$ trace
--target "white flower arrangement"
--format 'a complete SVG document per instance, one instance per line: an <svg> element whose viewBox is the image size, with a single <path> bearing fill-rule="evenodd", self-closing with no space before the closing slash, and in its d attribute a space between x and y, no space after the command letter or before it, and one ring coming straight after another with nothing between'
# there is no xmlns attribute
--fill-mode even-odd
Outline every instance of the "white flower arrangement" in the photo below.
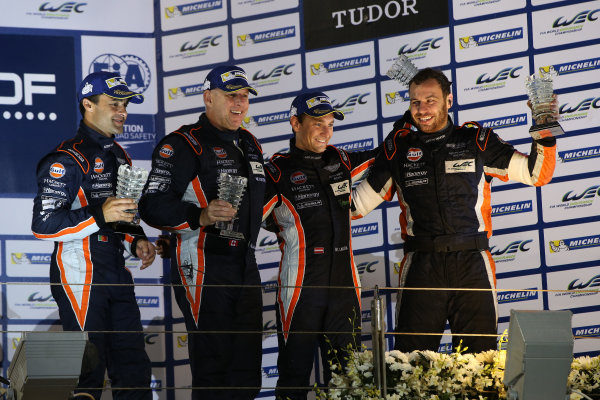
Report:
<svg viewBox="0 0 600 400"><path fill-rule="evenodd" d="M438 353L430 351L414 351L410 353L391 351L385 353L387 389L386 400L406 400L419 399L442 400L477 400L506 399L506 393L503 381L506 352L493 350L474 354L464 353L460 348L455 352L450 354ZM318 400L377 400L381 398L380 393L375 384L373 366L373 356L371 351L365 350L360 352L348 352L346 367L342 371L340 362L332 364L332 378L327 389L316 389ZM600 398L600 356L598 357L580 357L574 359L567 386L573 390L595 398ZM577 400L585 398L574 391L571 395L571 400Z"/></svg>

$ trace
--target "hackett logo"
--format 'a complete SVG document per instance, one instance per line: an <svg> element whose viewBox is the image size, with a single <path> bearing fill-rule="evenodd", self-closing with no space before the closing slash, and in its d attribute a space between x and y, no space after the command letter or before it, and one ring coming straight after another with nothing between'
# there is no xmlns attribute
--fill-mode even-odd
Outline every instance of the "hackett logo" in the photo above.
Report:
<svg viewBox="0 0 600 400"><path fill-rule="evenodd" d="M306 49L310 50L385 36L394 35L434 27L448 26L448 2L442 1L416 0L347 0L342 2L314 0L303 0L305 45Z"/></svg>

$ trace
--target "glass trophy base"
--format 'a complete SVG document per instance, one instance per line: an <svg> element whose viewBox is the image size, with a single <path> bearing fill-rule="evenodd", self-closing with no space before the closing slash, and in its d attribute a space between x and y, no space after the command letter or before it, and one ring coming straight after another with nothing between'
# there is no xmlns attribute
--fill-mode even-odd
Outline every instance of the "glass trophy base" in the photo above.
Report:
<svg viewBox="0 0 600 400"><path fill-rule="evenodd" d="M117 222L113 222L109 224L115 232L120 233L127 234L135 236L145 236L143 229L140 225L123 221L119 221Z"/></svg>
<svg viewBox="0 0 600 400"><path fill-rule="evenodd" d="M542 139L548 137L554 137L559 136L564 134L564 131L561 126L557 121L552 122L540 124L530 127L529 132L531 136L534 140Z"/></svg>
<svg viewBox="0 0 600 400"><path fill-rule="evenodd" d="M224 237L230 239L241 240L245 240L245 238L243 234L239 232L231 230L225 229L219 231L219 236Z"/></svg>

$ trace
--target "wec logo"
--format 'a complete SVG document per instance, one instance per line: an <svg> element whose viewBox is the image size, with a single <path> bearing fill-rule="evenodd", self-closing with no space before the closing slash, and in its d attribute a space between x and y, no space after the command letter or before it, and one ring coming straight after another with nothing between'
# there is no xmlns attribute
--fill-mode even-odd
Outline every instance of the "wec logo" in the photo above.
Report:
<svg viewBox="0 0 600 400"><path fill-rule="evenodd" d="M333 108L338 109L346 107L352 107L358 104L366 104L367 102L368 101L364 99L371 93L367 93L363 94L355 94L348 97L345 101L341 103L337 103L336 99L332 102Z"/></svg>
<svg viewBox="0 0 600 400"><path fill-rule="evenodd" d="M180 48L180 52L186 52L193 51L199 49L204 49L210 46L215 47L221 44L216 40L222 37L222 35L218 35L214 36L209 36L202 39L193 45L189 42L184 42Z"/></svg>
<svg viewBox="0 0 600 400"><path fill-rule="evenodd" d="M581 194L577 195L578 194L571 195L572 191L565 193L562 198L562 202L576 201L577 200L593 198L600 195L600 185L594 185L584 190Z"/></svg>
<svg viewBox="0 0 600 400"><path fill-rule="evenodd" d="M505 248L496 250L496 246L491 246L490 252L493 256L497 256L505 254L517 253L519 251L525 252L530 250L530 248L526 246L533 241L530 239L528 240L517 240L512 242L508 244Z"/></svg>
<svg viewBox="0 0 600 400"><path fill-rule="evenodd" d="M87 3L65 2L57 6L52 6L50 2L46 2L39 6L38 10L43 12L47 12L58 13L56 12L65 13L74 12L79 13L83 13L84 11L82 8L87 5Z"/></svg>
<svg viewBox="0 0 600 400"><path fill-rule="evenodd" d="M586 282L578 283L579 279L576 279L570 282L567 289L569 290L584 289L590 287L599 287L600 285L600 274L593 277Z"/></svg>
<svg viewBox="0 0 600 400"><path fill-rule="evenodd" d="M518 78L520 75L516 72L523 68L521 65L517 67L509 68L504 68L493 76L489 76L485 73L479 76L476 81L477 84L481 84L490 83L496 81L501 81L506 80L509 78Z"/></svg>
<svg viewBox="0 0 600 400"><path fill-rule="evenodd" d="M296 64L291 64L287 65L283 64L278 66L277 66L267 73L263 73L262 70L258 70L253 76L253 81L264 80L279 77L283 75L290 75L293 73L291 70Z"/></svg>
<svg viewBox="0 0 600 400"><path fill-rule="evenodd" d="M598 19L596 15L600 10L600 8L592 11L588 10L580 12L573 17L572 19L568 20L562 16L558 18L553 22L552 27L555 28L564 27L575 24L582 24L587 21L594 21Z"/></svg>
<svg viewBox="0 0 600 400"><path fill-rule="evenodd" d="M370 262L363 262L359 264L356 266L358 271L360 275L364 274L365 272L370 273L376 272L376 264L380 263L378 262L380 261L372 261Z"/></svg>
<svg viewBox="0 0 600 400"><path fill-rule="evenodd" d="M600 109L600 97L595 98L591 97L582 101L574 107L569 107L568 104L561 105L559 108L559 113L564 114L573 113L581 111L586 111L591 108L596 109Z"/></svg>
<svg viewBox="0 0 600 400"><path fill-rule="evenodd" d="M416 47L410 48L408 44L401 46L398 51L398 55L406 54L410 54L418 52L424 52L430 49L437 49L441 47L438 43L444 38L442 36L437 38L432 38L421 41Z"/></svg>

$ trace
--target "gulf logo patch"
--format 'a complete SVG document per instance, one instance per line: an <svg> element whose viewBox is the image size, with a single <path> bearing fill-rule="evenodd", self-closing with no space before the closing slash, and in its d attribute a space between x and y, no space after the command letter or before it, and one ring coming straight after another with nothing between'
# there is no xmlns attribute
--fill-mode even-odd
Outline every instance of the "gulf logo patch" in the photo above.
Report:
<svg viewBox="0 0 600 400"><path fill-rule="evenodd" d="M169 158L174 155L174 151L171 145L167 144L164 144L159 151L159 155L163 158Z"/></svg>
<svg viewBox="0 0 600 400"><path fill-rule="evenodd" d="M95 159L94 168L94 172L99 174L103 172L104 170L104 163L102 159L98 157Z"/></svg>
<svg viewBox="0 0 600 400"><path fill-rule="evenodd" d="M57 179L63 177L66 171L64 167L61 163L53 163L50 167L49 171L49 175L53 178Z"/></svg>
<svg viewBox="0 0 600 400"><path fill-rule="evenodd" d="M415 162L421 159L423 155L423 153L421 149L419 148L409 148L407 154L407 159L410 161Z"/></svg>
<svg viewBox="0 0 600 400"><path fill-rule="evenodd" d="M307 177L306 176L303 172L299 171L292 173L291 177L290 175L291 182L298 185L301 184L305 183L307 181Z"/></svg>
<svg viewBox="0 0 600 400"><path fill-rule="evenodd" d="M227 153L226 150L220 147L214 147L213 150L215 153L217 157L221 158L225 158L227 157Z"/></svg>

